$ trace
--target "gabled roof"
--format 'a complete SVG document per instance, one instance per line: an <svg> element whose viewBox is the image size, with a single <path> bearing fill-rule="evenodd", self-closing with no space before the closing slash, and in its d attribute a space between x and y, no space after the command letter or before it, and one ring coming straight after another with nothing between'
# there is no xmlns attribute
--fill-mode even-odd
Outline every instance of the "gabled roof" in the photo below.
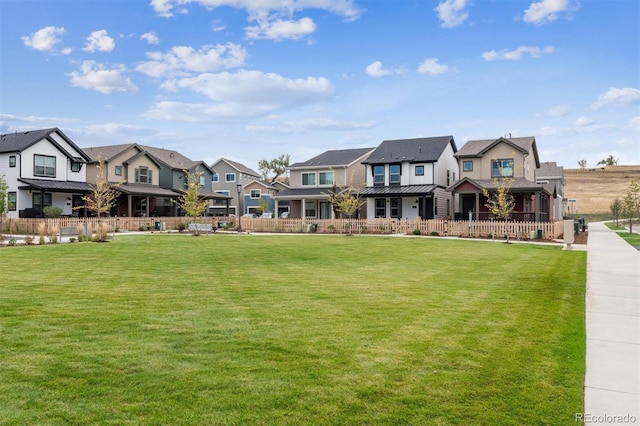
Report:
<svg viewBox="0 0 640 426"><path fill-rule="evenodd" d="M123 152L133 147L137 148L140 153L144 149L138 145L134 143L129 143L127 144L122 144L102 146L91 147L83 148L86 154L90 157L92 161L97 162L99 161L101 155L107 163L113 158Z"/></svg>
<svg viewBox="0 0 640 426"><path fill-rule="evenodd" d="M161 167L162 167L161 163L152 155L146 151L141 151L129 158L123 161L123 164L128 165L134 162L138 159L142 157L146 157L150 159L154 164L160 168Z"/></svg>
<svg viewBox="0 0 640 426"><path fill-rule="evenodd" d="M560 179L564 177L564 170L562 166L557 166L557 162L542 162L536 172L536 179L544 179L546 178L551 179Z"/></svg>
<svg viewBox="0 0 640 426"><path fill-rule="evenodd" d="M202 161L194 161L174 150L170 150L143 145L141 147L169 167L175 170L191 170L200 165L206 169L213 173L213 171L209 165Z"/></svg>
<svg viewBox="0 0 640 426"><path fill-rule="evenodd" d="M463 146L461 148L454 156L458 158L471 157L481 157L488 151L500 143L504 143L510 146L515 150L525 154L532 152L534 153L536 167L540 167L540 163L536 144L535 137L530 136L528 137L523 137L507 138L501 137L497 139L470 140Z"/></svg>
<svg viewBox="0 0 640 426"><path fill-rule="evenodd" d="M436 162L441 156L447 146L451 145L454 153L458 151L453 136L448 136L430 137L409 139L389 140L384 140L362 164L386 164L399 162L422 163Z"/></svg>
<svg viewBox="0 0 640 426"><path fill-rule="evenodd" d="M71 155L52 138L51 134L56 133L80 154L85 161L90 161L90 157L70 139L58 128L44 129L20 132L9 133L0 135L0 153L11 152L20 152L43 140L47 140L54 145L69 158L78 159L77 157Z"/></svg>
<svg viewBox="0 0 640 426"><path fill-rule="evenodd" d="M524 179L514 179L514 180L510 188L511 192L515 192L532 191L532 192L539 191L546 192L550 194L553 192L546 186ZM494 179L485 180L479 179L473 179L466 177L459 180L447 188L447 191L456 191L463 183L469 183L479 189L486 189L489 191L496 190L496 185Z"/></svg>
<svg viewBox="0 0 640 426"><path fill-rule="evenodd" d="M211 169L215 170L216 164L223 162L227 164L239 172L260 178L262 177L262 175L242 164L225 158L220 158L215 162L211 165Z"/></svg>
<svg viewBox="0 0 640 426"><path fill-rule="evenodd" d="M374 151L375 148L356 148L354 149L330 150L325 152L304 162L298 162L289 166L289 169L328 167L336 167L349 166L366 155Z"/></svg>

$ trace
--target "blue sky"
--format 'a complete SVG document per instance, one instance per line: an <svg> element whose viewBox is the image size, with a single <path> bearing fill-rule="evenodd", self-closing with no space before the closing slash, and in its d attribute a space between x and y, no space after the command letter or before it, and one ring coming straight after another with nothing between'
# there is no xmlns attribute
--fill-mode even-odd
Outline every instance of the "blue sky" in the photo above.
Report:
<svg viewBox="0 0 640 426"><path fill-rule="evenodd" d="M611 154L622 164L640 164L640 2L633 0L414 0L146 0L2 0L0 7L0 133L58 126L81 147L111 144L136 143L174 149L195 160L214 161L223 156L256 168L259 160L290 154L292 162L303 161L327 150L375 146L387 139L453 135L459 148L468 140L535 135L541 161L555 161L566 168L577 168L577 162L585 158L589 167Z"/></svg>

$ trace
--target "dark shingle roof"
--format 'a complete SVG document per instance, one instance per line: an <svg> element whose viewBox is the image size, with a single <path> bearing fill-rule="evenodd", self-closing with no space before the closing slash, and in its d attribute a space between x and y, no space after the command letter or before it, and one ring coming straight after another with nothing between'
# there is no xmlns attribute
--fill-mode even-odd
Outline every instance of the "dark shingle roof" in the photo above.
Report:
<svg viewBox="0 0 640 426"><path fill-rule="evenodd" d="M92 161L99 161L101 154L106 162L110 161L110 159L133 146L138 146L134 143L130 143L128 144L122 144L102 146L92 147L83 148L84 152L90 157Z"/></svg>
<svg viewBox="0 0 640 426"><path fill-rule="evenodd" d="M509 143L523 152L529 152L535 142L535 137L516 137L514 138L502 138L494 139L472 140L468 141L456 154L456 157L475 156L483 156L481 155L500 141Z"/></svg>
<svg viewBox="0 0 640 426"><path fill-rule="evenodd" d="M290 169L297 168L319 167L342 166L346 166L350 164L374 150L374 148L357 148L353 149L331 150L325 152L304 162L298 162L289 166Z"/></svg>
<svg viewBox="0 0 640 426"><path fill-rule="evenodd" d="M82 156L84 160L89 160L86 154L70 139L58 128L49 128L45 129L33 130L21 132L17 132L0 135L0 153L7 152L20 152L41 141L48 138L50 142L56 146L63 153L71 158L77 158L57 143L54 138L49 138L52 133L56 133L62 138Z"/></svg>
<svg viewBox="0 0 640 426"><path fill-rule="evenodd" d="M260 178L263 176L259 173L258 173L246 166L240 163L225 158L221 158L211 165L211 169L215 169L215 164L216 164L222 161L225 162L238 171L242 173Z"/></svg>
<svg viewBox="0 0 640 426"><path fill-rule="evenodd" d="M454 154L457 150L453 136L441 136L434 137L392 140L384 140L362 164L377 164L397 162L434 162L438 160L447 146L451 143Z"/></svg>
<svg viewBox="0 0 640 426"><path fill-rule="evenodd" d="M557 166L557 162L541 162L539 168L536 172L536 179L553 178L562 178L564 175L564 171L562 166Z"/></svg>

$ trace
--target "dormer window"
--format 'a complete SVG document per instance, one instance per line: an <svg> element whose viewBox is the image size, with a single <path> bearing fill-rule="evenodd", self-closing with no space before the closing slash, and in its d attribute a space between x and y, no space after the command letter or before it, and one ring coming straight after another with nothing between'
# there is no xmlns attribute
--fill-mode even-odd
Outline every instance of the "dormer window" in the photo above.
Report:
<svg viewBox="0 0 640 426"><path fill-rule="evenodd" d="M152 170L151 170L146 167L141 167L137 169L135 169L135 182L137 183L150 184L152 183Z"/></svg>
<svg viewBox="0 0 640 426"><path fill-rule="evenodd" d="M71 171L74 172L80 172L83 163L82 162L77 160L78 159L72 159L71 162Z"/></svg>

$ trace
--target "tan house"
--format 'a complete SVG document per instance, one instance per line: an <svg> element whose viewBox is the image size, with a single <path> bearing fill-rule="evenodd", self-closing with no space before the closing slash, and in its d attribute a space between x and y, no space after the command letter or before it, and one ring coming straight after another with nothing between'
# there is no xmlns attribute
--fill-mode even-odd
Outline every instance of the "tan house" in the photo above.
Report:
<svg viewBox="0 0 640 426"><path fill-rule="evenodd" d="M515 207L510 219L521 221L551 221L551 201L553 194L545 185L536 182L536 171L540 168L540 164L535 137L501 138L496 139L470 140L453 156L457 157L460 173L460 179L447 188L453 193L455 219L463 219L486 220L492 217L486 205L487 201L482 190L496 191L495 179L506 177L514 179L510 192L515 197Z"/></svg>

